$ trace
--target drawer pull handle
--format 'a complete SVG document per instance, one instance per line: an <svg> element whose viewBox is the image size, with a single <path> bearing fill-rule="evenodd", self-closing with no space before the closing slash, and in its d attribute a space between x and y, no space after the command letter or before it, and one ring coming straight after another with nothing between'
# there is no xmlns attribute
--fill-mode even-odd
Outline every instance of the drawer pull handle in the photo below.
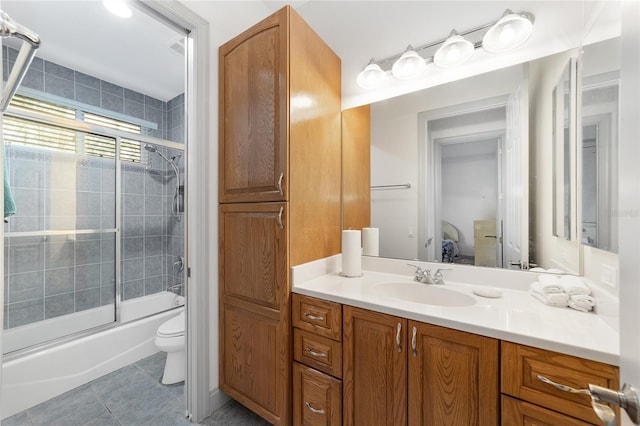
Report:
<svg viewBox="0 0 640 426"><path fill-rule="evenodd" d="M277 187L278 185L278 190L280 194L280 195L284 195L284 194L283 190L282 185L284 175L285 174L281 173L278 180Z"/></svg>
<svg viewBox="0 0 640 426"><path fill-rule="evenodd" d="M587 389L576 389L566 385L561 384L554 382L546 377L541 375L537 375L538 380L551 385L560 390L565 392L581 394L591 395L591 392Z"/></svg>
<svg viewBox="0 0 640 426"><path fill-rule="evenodd" d="M538 380L551 385L560 390L572 393L585 394L590 395L592 407L598 417L602 420L605 425L616 425L616 414L606 403L617 405L624 409L634 424L640 424L640 399L636 390L632 385L625 383L620 391L613 390L592 384L588 385L589 389L576 389L566 385L556 383L541 375L537 375Z"/></svg>
<svg viewBox="0 0 640 426"><path fill-rule="evenodd" d="M315 357L326 358L327 356L328 355L324 352L318 352L313 350L309 347L305 347L305 352L306 352L310 355Z"/></svg>
<svg viewBox="0 0 640 426"><path fill-rule="evenodd" d="M398 352L402 352L401 341L401 331L402 327L401 323L398 323L397 326L396 339L396 343Z"/></svg>
<svg viewBox="0 0 640 426"><path fill-rule="evenodd" d="M315 315L305 311L304 316L307 318L313 321L324 321L325 319L323 316Z"/></svg>
<svg viewBox="0 0 640 426"><path fill-rule="evenodd" d="M412 329L412 353L415 358L417 356L416 343L417 332L417 328L414 326Z"/></svg>
<svg viewBox="0 0 640 426"><path fill-rule="evenodd" d="M282 216L284 209L283 205L282 207L281 205L277 219L277 222L280 229L283 230L284 228L282 220Z"/></svg>
<svg viewBox="0 0 640 426"><path fill-rule="evenodd" d="M325 411L322 409L314 409L308 401L304 401L306 406L312 413L317 414L325 414Z"/></svg>

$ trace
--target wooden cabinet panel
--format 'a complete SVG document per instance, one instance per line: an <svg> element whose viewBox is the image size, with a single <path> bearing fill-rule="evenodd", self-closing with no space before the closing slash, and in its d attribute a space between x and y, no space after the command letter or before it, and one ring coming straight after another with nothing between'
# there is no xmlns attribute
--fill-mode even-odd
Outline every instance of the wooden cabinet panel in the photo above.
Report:
<svg viewBox="0 0 640 426"><path fill-rule="evenodd" d="M287 113L287 86L285 78L287 71L288 22L286 13L279 13L271 16L220 47L219 56L219 115L219 199L221 203L233 202L280 201L286 199L286 182L289 177L285 175L287 162L286 135ZM281 173L283 177L282 193L278 185Z"/></svg>
<svg viewBox="0 0 640 426"><path fill-rule="evenodd" d="M290 63L289 88L290 92L289 115L289 179L290 225L296 232L291 234L291 247L297 248L290 253L290 265L294 266L340 253L341 247L341 60L300 17L295 11L291 10L290 17L291 36L290 41Z"/></svg>
<svg viewBox="0 0 640 426"><path fill-rule="evenodd" d="M293 412L294 426L327 426L332 425L339 426L342 422L342 387L340 381L303 365L294 362L293 367Z"/></svg>
<svg viewBox="0 0 640 426"><path fill-rule="evenodd" d="M365 105L360 107L350 109L342 111L342 137L343 185L343 229L360 229L371 226L370 207L371 200L370 153L370 105Z"/></svg>
<svg viewBox="0 0 640 426"><path fill-rule="evenodd" d="M393 316L352 307L344 305L343 372L343 419L345 425L363 425L374 426L378 425L397 426L406 424L407 396L407 353L406 328L407 320Z"/></svg>
<svg viewBox="0 0 640 426"><path fill-rule="evenodd" d="M559 353L503 341L501 345L502 360L501 362L502 392L518 398L594 424L599 424L599 420L592 409L589 395L573 394L561 391L550 385L539 380L537 376L542 375L555 382L577 388L586 388L590 383L612 389L620 389L618 368L610 365Z"/></svg>
<svg viewBox="0 0 640 426"><path fill-rule="evenodd" d="M502 398L502 426L590 426L591 424L532 404L503 395Z"/></svg>
<svg viewBox="0 0 640 426"><path fill-rule="evenodd" d="M306 331L295 328L294 331L294 359L309 366L336 377L341 378L342 374L342 347L341 342L325 338Z"/></svg>
<svg viewBox="0 0 640 426"><path fill-rule="evenodd" d="M499 422L499 340L451 329L413 321L409 321L408 330L411 345L408 368L409 383L408 387L409 425L434 425L497 426ZM415 351L413 345L415 328Z"/></svg>
<svg viewBox="0 0 640 426"><path fill-rule="evenodd" d="M288 275L286 259L287 243L287 230L285 226L287 214L286 203L243 203L241 204L225 204L220 206L219 225L221 296L233 297L273 309L282 310L288 301Z"/></svg>
<svg viewBox="0 0 640 426"><path fill-rule="evenodd" d="M342 305L340 304L297 294L294 294L292 298L293 326L334 340L342 340Z"/></svg>
<svg viewBox="0 0 640 426"><path fill-rule="evenodd" d="M225 392L269 421L274 424L289 424L290 402L291 395L288 384L290 380L290 339L284 338L289 324L281 318L275 319L264 317L253 312L236 306L223 304L221 311L220 346L220 388Z"/></svg>

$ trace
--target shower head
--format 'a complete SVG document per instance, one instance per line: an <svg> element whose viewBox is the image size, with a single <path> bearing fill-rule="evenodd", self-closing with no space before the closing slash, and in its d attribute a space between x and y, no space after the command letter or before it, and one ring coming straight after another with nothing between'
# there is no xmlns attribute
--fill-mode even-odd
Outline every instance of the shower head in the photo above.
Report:
<svg viewBox="0 0 640 426"><path fill-rule="evenodd" d="M147 151L154 153L157 152L157 148L154 146L149 144L145 144L144 147Z"/></svg>

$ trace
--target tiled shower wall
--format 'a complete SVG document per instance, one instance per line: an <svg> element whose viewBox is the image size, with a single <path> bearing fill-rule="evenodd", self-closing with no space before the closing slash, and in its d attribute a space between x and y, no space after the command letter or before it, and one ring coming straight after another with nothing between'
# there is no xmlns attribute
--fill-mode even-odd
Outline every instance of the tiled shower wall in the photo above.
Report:
<svg viewBox="0 0 640 426"><path fill-rule="evenodd" d="M5 238L5 328L11 328L66 314L113 303L115 292L115 238L112 233L71 236ZM48 229L106 229L115 227L115 166L112 160L14 146L7 149L7 157L13 194L17 204L17 214L9 218L4 232L36 231ZM122 248L121 278L123 299L129 299L161 291L181 280L182 273L173 267L179 256L184 256L183 214L177 218L172 215L171 206L175 189L175 178L171 167L157 155L142 149L141 164L122 162L122 196L121 200ZM36 57L23 82L24 87L102 109L105 116L110 111L156 123L159 127L144 133L178 142L184 142L184 95L165 102ZM184 160L182 151L158 147L168 158L175 157L180 170L180 183L184 184ZM18 52L5 46L3 52L4 76L8 75ZM66 200L73 209L62 214L51 205L64 205ZM70 174L66 179L59 176L65 173Z"/></svg>

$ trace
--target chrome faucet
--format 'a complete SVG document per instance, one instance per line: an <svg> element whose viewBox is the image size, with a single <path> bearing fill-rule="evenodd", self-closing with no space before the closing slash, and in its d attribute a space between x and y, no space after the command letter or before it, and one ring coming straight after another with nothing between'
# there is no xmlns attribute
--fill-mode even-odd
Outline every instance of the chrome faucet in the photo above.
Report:
<svg viewBox="0 0 640 426"><path fill-rule="evenodd" d="M444 285L444 278L442 272L442 271L451 270L451 268L439 268L441 269L437 269L437 270L433 277L433 283L436 284L440 285Z"/></svg>
<svg viewBox="0 0 640 426"><path fill-rule="evenodd" d="M183 287L182 283L177 283L179 284L175 284L167 288L167 291L172 292L179 296L182 296L182 287Z"/></svg>
<svg viewBox="0 0 640 426"><path fill-rule="evenodd" d="M435 284L434 279L431 275L430 270L426 269L422 269L420 266L412 264L407 264L412 267L416 268L414 279L414 281L420 282L428 284Z"/></svg>

